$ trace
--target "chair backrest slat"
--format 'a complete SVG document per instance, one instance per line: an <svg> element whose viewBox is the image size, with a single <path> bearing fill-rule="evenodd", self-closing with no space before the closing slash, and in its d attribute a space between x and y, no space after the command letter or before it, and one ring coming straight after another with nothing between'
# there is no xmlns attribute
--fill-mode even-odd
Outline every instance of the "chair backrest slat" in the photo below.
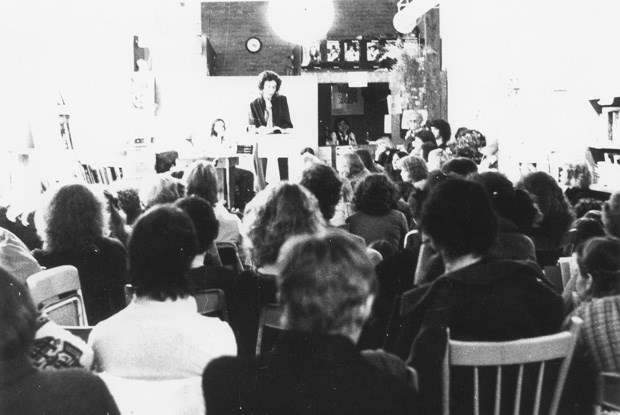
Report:
<svg viewBox="0 0 620 415"><path fill-rule="evenodd" d="M573 317L570 331L547 336L504 342L464 342L450 339L448 330L448 341L443 369L443 414L448 415L450 408L450 366L473 367L473 407L475 415L479 415L481 406L487 406L480 402L481 396L490 396L492 393L481 393L481 388L490 388L490 384L486 380L487 372L480 372L480 367L495 366L494 414L502 414L502 403L507 400L502 384L505 376L514 377L512 370L503 371L503 366L519 365L516 377L516 392L514 398L514 414L519 415L524 395L527 391L524 403L535 401L531 413L537 415L542 412L543 390L548 390L543 382L553 379L554 387L548 389L553 391L550 401L545 397L544 402L550 402L548 415L556 415L565 380L573 353L579 327L582 323L581 319ZM536 380L524 375L526 364L534 364L538 371ZM561 360L559 371L546 369L546 362ZM526 379L531 379L531 386L525 386ZM546 378L545 372L551 373ZM480 376L484 376L482 383Z"/></svg>
<svg viewBox="0 0 620 415"><path fill-rule="evenodd" d="M535 400L533 411L533 415L538 415L540 411L540 407L543 381L545 369L545 362L541 362L539 369L539 373L538 375L536 391Z"/></svg>
<svg viewBox="0 0 620 415"><path fill-rule="evenodd" d="M496 415L500 415L501 399L501 393L502 371L502 366L498 366L497 368L496 379L496 386L494 414Z"/></svg>
<svg viewBox="0 0 620 415"><path fill-rule="evenodd" d="M265 327L277 330L282 330L284 329L281 322L281 318L283 311L281 306L277 304L268 304L263 307L261 312L256 345L256 356L262 353L265 348L264 343L264 332Z"/></svg>
<svg viewBox="0 0 620 415"><path fill-rule="evenodd" d="M522 388L523 376L524 366L522 363L520 366L519 364L519 369L517 379L515 398L514 409L514 415L519 415L520 411L521 398Z"/></svg>

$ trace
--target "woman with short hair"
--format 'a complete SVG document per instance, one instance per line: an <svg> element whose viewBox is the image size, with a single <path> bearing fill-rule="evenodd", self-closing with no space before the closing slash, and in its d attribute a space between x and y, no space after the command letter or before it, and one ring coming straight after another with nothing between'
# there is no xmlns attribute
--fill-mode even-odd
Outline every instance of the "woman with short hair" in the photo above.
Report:
<svg viewBox="0 0 620 415"><path fill-rule="evenodd" d="M191 286L188 275L192 261L199 251L197 235L193 223L186 213L177 208L167 205L153 208L140 217L134 227L129 243L129 273L135 297L127 307L112 317L98 324L91 333L89 340L95 354L95 363L100 370L121 377L137 379L177 379L198 376L209 361L219 356L236 354L235 336L229 326L218 319L205 317L198 313L196 301L191 295Z"/></svg>

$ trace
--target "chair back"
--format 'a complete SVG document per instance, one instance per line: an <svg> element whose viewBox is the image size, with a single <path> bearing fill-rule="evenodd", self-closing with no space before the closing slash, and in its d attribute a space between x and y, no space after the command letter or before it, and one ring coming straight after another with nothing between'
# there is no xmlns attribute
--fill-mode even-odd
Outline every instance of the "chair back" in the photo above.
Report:
<svg viewBox="0 0 620 415"><path fill-rule="evenodd" d="M410 231L405 235L404 242L404 248L414 250L418 248L421 244L421 236L418 230L416 229Z"/></svg>
<svg viewBox="0 0 620 415"><path fill-rule="evenodd" d="M620 411L620 373L616 373L604 372L602 375L602 403L603 409L608 410Z"/></svg>
<svg viewBox="0 0 620 415"><path fill-rule="evenodd" d="M80 281L78 271L74 266L68 265L63 265L38 272L29 277L26 282L34 302L38 309L58 325L77 326L87 326L88 322L82 294Z"/></svg>
<svg viewBox="0 0 620 415"><path fill-rule="evenodd" d="M478 415L482 412L496 415L509 413L517 415L521 413L537 415L541 413L556 415L577 338L577 333L582 322L580 318L572 317L570 330L551 335L505 342L468 342L452 340L449 335L443 365L443 389L442 399L444 415L450 414L451 371L459 367L471 368L473 373L473 414ZM543 391L548 391L552 395L545 413L541 407ZM559 369L556 376L548 376L554 372L553 363L560 361ZM481 396L492 397L492 402L481 401ZM494 378L487 382L483 381L482 371L487 379ZM492 408L492 411L482 411L481 408ZM524 407L529 403L533 402L533 407ZM506 379L509 375L514 379ZM508 413L506 408L512 409Z"/></svg>
<svg viewBox="0 0 620 415"><path fill-rule="evenodd" d="M202 378L198 376L182 379L156 380L132 379L117 376L104 372L99 374L100 378L105 382L118 407L121 414L142 415L162 414L171 415L180 415L205 414L205 407L201 383Z"/></svg>
<svg viewBox="0 0 620 415"><path fill-rule="evenodd" d="M199 314L218 317L223 321L227 321L228 317L227 306L224 291L220 289L209 289L197 292L193 295L196 300Z"/></svg>
<svg viewBox="0 0 620 415"><path fill-rule="evenodd" d="M561 257L558 259L558 263L560 270L563 287L567 287L566 286L569 281L571 277L571 264L572 258L570 257Z"/></svg>
<svg viewBox="0 0 620 415"><path fill-rule="evenodd" d="M221 260L223 266L228 268L235 272L235 273L240 274L244 269L243 265L238 254L237 246L233 243L229 242L217 242L216 247Z"/></svg>
<svg viewBox="0 0 620 415"><path fill-rule="evenodd" d="M124 287L124 293L126 304L127 305L129 305L132 301L134 297L135 291L132 285L127 283Z"/></svg>
<svg viewBox="0 0 620 415"><path fill-rule="evenodd" d="M256 356L267 352L272 349L279 335L284 329L281 320L283 310L281 306L277 304L266 304L261 311L256 347Z"/></svg>

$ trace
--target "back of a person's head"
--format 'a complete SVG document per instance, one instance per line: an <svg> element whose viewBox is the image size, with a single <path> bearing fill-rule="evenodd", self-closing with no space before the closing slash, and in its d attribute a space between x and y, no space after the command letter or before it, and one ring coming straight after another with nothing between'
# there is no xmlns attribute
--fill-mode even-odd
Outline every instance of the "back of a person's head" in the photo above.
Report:
<svg viewBox="0 0 620 415"><path fill-rule="evenodd" d="M37 225L38 232L44 243L44 248L53 251L61 251L78 250L99 238L103 236L104 228L103 202L88 187L82 184L69 184L62 186L52 193L48 203L42 208Z"/></svg>
<svg viewBox="0 0 620 415"><path fill-rule="evenodd" d="M606 232L611 236L620 237L620 191L618 191L613 193L610 197L608 201L603 204L602 217Z"/></svg>
<svg viewBox="0 0 620 415"><path fill-rule="evenodd" d="M458 157L462 157L472 159L474 162L479 163L482 157L481 149L486 146L486 138L479 132L475 130L467 130L459 135L460 128L453 141L449 145L452 152L454 154Z"/></svg>
<svg viewBox="0 0 620 415"><path fill-rule="evenodd" d="M368 247L377 251L381 254L382 258L385 259L390 257L398 252L398 248L391 243L385 240L381 239L372 242Z"/></svg>
<svg viewBox="0 0 620 415"><path fill-rule="evenodd" d="M444 174L453 176L456 175L465 178L473 174L477 173L478 167L472 159L463 157L456 157L446 162L441 169Z"/></svg>
<svg viewBox="0 0 620 415"><path fill-rule="evenodd" d="M213 208L209 202L195 195L191 195L176 201L174 205L186 213L192 221L196 231L201 252L205 252L218 236L219 228L219 223L215 215Z"/></svg>
<svg viewBox="0 0 620 415"><path fill-rule="evenodd" d="M327 222L334 216L336 207L342 196L342 182L338 176L337 172L330 166L323 164L314 164L304 170L300 184L310 191L314 195L318 201L319 207L324 218Z"/></svg>
<svg viewBox="0 0 620 415"><path fill-rule="evenodd" d="M483 185L492 203L493 207L498 215L511 221L523 232L530 232L539 215L539 211L528 193L519 189L515 189L512 182L505 176L498 172L486 172L472 176L473 180Z"/></svg>
<svg viewBox="0 0 620 415"><path fill-rule="evenodd" d="M413 182L424 180L428 177L428 171L426 163L424 159L420 157L413 155L408 156L404 157L398 161L397 166L402 170L406 171L409 176L409 180Z"/></svg>
<svg viewBox="0 0 620 415"><path fill-rule="evenodd" d="M593 297L601 297L620 294L620 239L613 237L595 237L586 242L579 247L577 251L577 257L582 277L592 278L592 286L591 288Z"/></svg>
<svg viewBox="0 0 620 415"><path fill-rule="evenodd" d="M433 188L423 205L420 223L421 230L430 236L438 247L453 256L462 256L468 254L484 254L493 244L497 234L498 228L497 218L490 201L483 186L474 182L456 178L451 178L440 183Z"/></svg>
<svg viewBox="0 0 620 415"><path fill-rule="evenodd" d="M216 169L213 164L204 160L198 160L190 165L185 175L186 186L187 188L186 193L189 195L196 195L206 200L214 206L218 201L218 182Z"/></svg>
<svg viewBox="0 0 620 415"><path fill-rule="evenodd" d="M358 154L352 153L348 153L343 155L343 160L345 175L346 178L352 178L364 172L366 169L362 160Z"/></svg>
<svg viewBox="0 0 620 415"><path fill-rule="evenodd" d="M126 216L126 224L131 225L135 222L142 212L142 208L139 195L138 189L129 187L128 187L117 190L117 198L119 203L119 207L122 209Z"/></svg>
<svg viewBox="0 0 620 415"><path fill-rule="evenodd" d="M177 179L167 174L158 174L158 175L147 181L141 192L141 198L146 209L159 205L173 203L178 199L184 196L185 189L182 183Z"/></svg>
<svg viewBox="0 0 620 415"><path fill-rule="evenodd" d="M582 218L588 212L594 210L601 211L603 207L603 202L599 200L592 198L580 198L573 208L575 215L576 219Z"/></svg>
<svg viewBox="0 0 620 415"><path fill-rule="evenodd" d="M155 206L143 214L136 223L129 240L128 249L129 275L137 297L147 297L151 299L161 301L186 297L190 291L190 283L187 275L192 261L199 252L198 240L192 221L188 215L178 208L169 205Z"/></svg>
<svg viewBox="0 0 620 415"><path fill-rule="evenodd" d="M375 163L369 150L365 149L361 148L363 149L358 149L353 152L358 155L362 161L365 167L372 173L380 172L379 171L379 170L375 164Z"/></svg>
<svg viewBox="0 0 620 415"><path fill-rule="evenodd" d="M27 356L36 331L36 323L37 313L29 292L25 285L20 282L5 270L0 267L0 360L5 361L15 359L21 356Z"/></svg>
<svg viewBox="0 0 620 415"><path fill-rule="evenodd" d="M398 198L398 190L394 184L385 174L375 173L367 176L355 187L354 206L357 211L372 215L385 215L394 207Z"/></svg>
<svg viewBox="0 0 620 415"><path fill-rule="evenodd" d="M285 323L288 328L318 333L349 335L360 330L367 317L364 307L377 290L377 283L374 268L367 255L363 246L347 236L339 233L327 233L322 235L296 237L289 240L282 248L278 261L279 274L278 279L280 301L285 311Z"/></svg>
<svg viewBox="0 0 620 415"><path fill-rule="evenodd" d="M572 244L576 247L585 242L595 237L600 237L605 236L605 232L602 224L598 221L593 219L585 218L580 218L575 221L572 227L574 231L574 235L572 239Z"/></svg>
<svg viewBox="0 0 620 415"><path fill-rule="evenodd" d="M274 186L264 190L265 194L257 195L256 201L252 201L244 217L244 223L254 262L259 266L275 263L282 244L291 236L303 234L312 234L320 230L324 223L316 198L304 187L295 183L281 182Z"/></svg>
<svg viewBox="0 0 620 415"><path fill-rule="evenodd" d="M540 171L530 173L525 176L517 183L517 187L526 190L532 195L534 200L542 215L542 220L538 228L538 233L549 237L558 242L561 240L564 234L568 229L573 220L573 214L570 205L558 183L552 176L545 172Z"/></svg>

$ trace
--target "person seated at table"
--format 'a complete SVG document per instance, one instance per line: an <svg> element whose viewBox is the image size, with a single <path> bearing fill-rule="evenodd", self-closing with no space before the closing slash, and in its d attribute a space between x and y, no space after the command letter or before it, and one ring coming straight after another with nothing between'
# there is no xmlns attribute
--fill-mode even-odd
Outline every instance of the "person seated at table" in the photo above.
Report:
<svg viewBox="0 0 620 415"><path fill-rule="evenodd" d="M29 356L37 328L37 312L27 287L0 267L0 413L15 415L59 415L86 414L117 415L119 411L104 382L97 376L83 369L66 369L55 371L38 371Z"/></svg>
<svg viewBox="0 0 620 415"><path fill-rule="evenodd" d="M90 334L89 343L93 347L95 364L98 370L120 377L147 380L182 379L201 375L204 366L212 359L225 355L235 355L237 351L234 334L228 325L216 318L205 317L198 313L196 301L191 295L191 285L188 275L192 262L199 251L197 235L193 223L187 214L176 207L165 205L153 208L140 217L134 227L128 246L129 265L128 269L135 296L131 303L120 312L96 325Z"/></svg>
<svg viewBox="0 0 620 415"><path fill-rule="evenodd" d="M346 145L358 145L354 134L351 129L349 122L346 118L342 117L337 117L334 122L334 131L331 133L330 138L326 143L326 145L333 145L337 146Z"/></svg>
<svg viewBox="0 0 620 415"><path fill-rule="evenodd" d="M365 320L368 316L377 287L375 272L363 248L344 235L327 233L323 235L299 236L291 239L283 246L279 255L277 278L284 330L272 351L258 356L220 358L210 363L203 373L203 388L208 414L254 413L326 415L337 414L416 414L416 394L403 379L381 371L365 360L355 346Z"/></svg>
<svg viewBox="0 0 620 415"><path fill-rule="evenodd" d="M258 81L259 97L255 99L250 103L250 107L248 125L258 133L269 134L276 132L283 132L294 127L290 118L288 103L286 96L279 94L282 81L278 74L272 71L264 71L258 75Z"/></svg>
<svg viewBox="0 0 620 415"><path fill-rule="evenodd" d="M402 327L389 335L387 350L408 358L408 362L419 374L420 393L426 413L441 413L441 363L446 343L446 327L450 328L450 337L457 340L482 341L504 341L548 335L559 331L564 317L562 300L545 278L540 268L532 261L519 261L508 259L496 259L488 254L497 236L498 220L487 194L481 184L455 178L445 180L434 187L424 204L420 226L425 244L431 244L440 254L445 265L445 273L433 282L404 292L396 318L399 324L390 323L390 327ZM455 384L464 383L455 390L456 394L467 393L471 396L471 378L465 379L454 373ZM453 401L452 413L471 413L464 410L472 402L463 395Z"/></svg>

